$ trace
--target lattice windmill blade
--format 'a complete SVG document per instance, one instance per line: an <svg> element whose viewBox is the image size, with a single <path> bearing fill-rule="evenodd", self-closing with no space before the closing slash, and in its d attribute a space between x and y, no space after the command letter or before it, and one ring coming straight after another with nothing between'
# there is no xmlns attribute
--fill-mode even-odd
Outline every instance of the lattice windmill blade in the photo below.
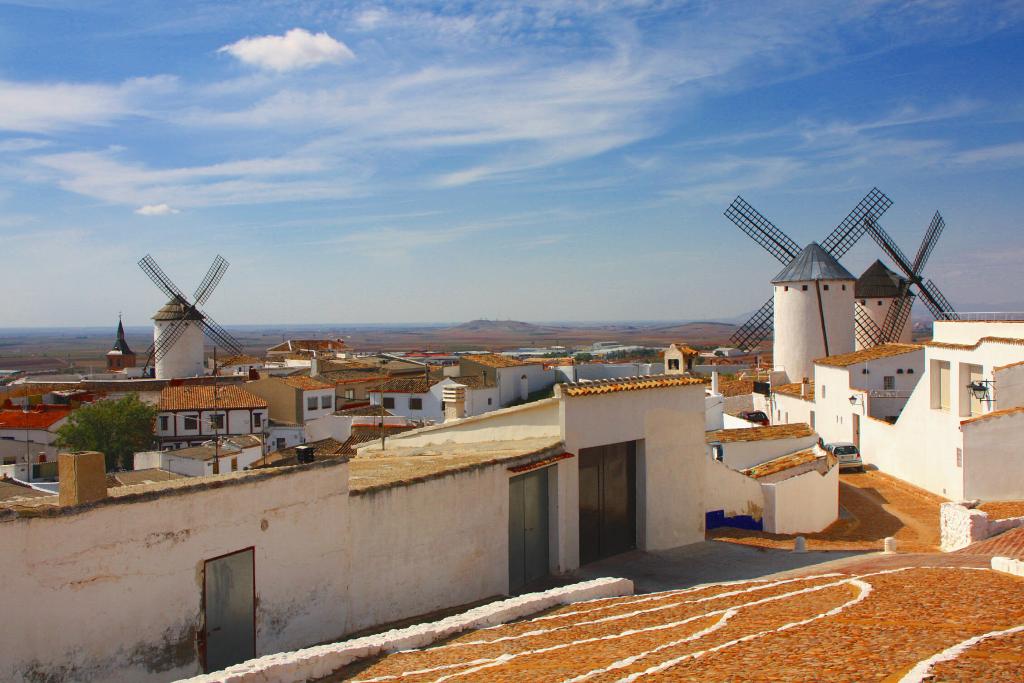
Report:
<svg viewBox="0 0 1024 683"><path fill-rule="evenodd" d="M883 343L884 337L883 331L864 309L862 306L856 306L854 315L855 337L858 344L863 348L869 348Z"/></svg>
<svg viewBox="0 0 1024 683"><path fill-rule="evenodd" d="M751 348L772 335L773 329L773 319L774 297L763 304L731 337L730 341L738 347L747 349Z"/></svg>
<svg viewBox="0 0 1024 683"><path fill-rule="evenodd" d="M154 343L154 355L157 361L162 359L170 349L178 340L186 330L190 321L184 319L173 321L164 328Z"/></svg>
<svg viewBox="0 0 1024 683"><path fill-rule="evenodd" d="M234 354L241 354L244 350L242 344L207 314L203 313L203 318L200 322L207 336L219 347Z"/></svg>
<svg viewBox="0 0 1024 683"><path fill-rule="evenodd" d="M889 343L899 341L900 335L912 309L914 296L909 289L910 285L907 283L901 287L899 293L890 306L882 325L883 341Z"/></svg>
<svg viewBox="0 0 1024 683"><path fill-rule="evenodd" d="M209 298L216 287L224 275L230 264L225 258L218 254L211 265L202 281L196 289L194 295L194 306L202 306Z"/></svg>
<svg viewBox="0 0 1024 683"><path fill-rule="evenodd" d="M877 221L869 220L864 223L868 233L889 256L898 268L903 271L904 275L915 282L918 278L912 269L910 261L894 241L884 230Z"/></svg>
<svg viewBox="0 0 1024 683"><path fill-rule="evenodd" d="M184 294L170 279L158 265L151 255L147 254L138 263L139 266L156 285L172 300L179 299L184 302L188 301Z"/></svg>
<svg viewBox="0 0 1024 683"><path fill-rule="evenodd" d="M734 224L772 255L784 264L790 263L802 250L800 246L738 195L724 213Z"/></svg>
<svg viewBox="0 0 1024 683"><path fill-rule="evenodd" d="M960 318L949 301L941 292L932 280L928 280L925 282L918 282L918 287L922 297L926 305L937 320L959 320Z"/></svg>
<svg viewBox="0 0 1024 683"><path fill-rule="evenodd" d="M920 274L932 252L945 226L945 222L940 213L936 211L922 241L921 245L912 265L914 272Z"/></svg>
<svg viewBox="0 0 1024 683"><path fill-rule="evenodd" d="M864 233L868 222L877 222L893 203L885 194L875 187L865 196L821 244L828 253L838 260L857 242Z"/></svg>

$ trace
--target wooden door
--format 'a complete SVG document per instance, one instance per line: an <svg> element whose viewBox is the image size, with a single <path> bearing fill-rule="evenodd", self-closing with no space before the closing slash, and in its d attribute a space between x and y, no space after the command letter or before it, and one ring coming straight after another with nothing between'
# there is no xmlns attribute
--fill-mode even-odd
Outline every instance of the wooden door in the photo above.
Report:
<svg viewBox="0 0 1024 683"><path fill-rule="evenodd" d="M581 450L579 462L579 520L580 562L587 563L636 548L636 442L624 442Z"/></svg>

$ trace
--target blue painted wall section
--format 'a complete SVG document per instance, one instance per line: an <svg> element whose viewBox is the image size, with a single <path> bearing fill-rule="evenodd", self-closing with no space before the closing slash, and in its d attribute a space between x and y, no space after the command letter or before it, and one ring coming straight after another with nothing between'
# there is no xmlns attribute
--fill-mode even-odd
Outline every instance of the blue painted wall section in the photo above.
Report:
<svg viewBox="0 0 1024 683"><path fill-rule="evenodd" d="M729 527L750 530L763 530L763 521L760 519L755 519L748 515L739 515L730 517L726 517L723 510L710 511L706 513L705 526L708 530L721 527Z"/></svg>

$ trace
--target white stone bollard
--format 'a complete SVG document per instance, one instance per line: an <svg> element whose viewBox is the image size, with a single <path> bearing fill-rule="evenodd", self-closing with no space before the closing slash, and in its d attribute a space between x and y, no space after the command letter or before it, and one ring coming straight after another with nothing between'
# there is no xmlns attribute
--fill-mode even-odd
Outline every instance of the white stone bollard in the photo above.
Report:
<svg viewBox="0 0 1024 683"><path fill-rule="evenodd" d="M794 545L793 552L798 553L803 553L807 552L806 545L806 541L805 537L801 536L797 536L794 541Z"/></svg>
<svg viewBox="0 0 1024 683"><path fill-rule="evenodd" d="M884 547L883 552L886 554L893 554L897 552L897 539L894 537L886 537L884 540Z"/></svg>

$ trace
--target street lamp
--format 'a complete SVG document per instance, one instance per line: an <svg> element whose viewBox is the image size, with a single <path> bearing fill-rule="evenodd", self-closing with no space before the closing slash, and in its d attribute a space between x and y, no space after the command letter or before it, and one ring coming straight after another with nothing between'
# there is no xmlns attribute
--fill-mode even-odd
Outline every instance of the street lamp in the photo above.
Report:
<svg viewBox="0 0 1024 683"><path fill-rule="evenodd" d="M856 394L850 396L848 400L851 406L864 405L863 401L865 396Z"/></svg>
<svg viewBox="0 0 1024 683"><path fill-rule="evenodd" d="M991 396L990 389L994 384L994 382L990 380L975 380L966 385L970 392L971 392L975 399L991 404L994 400Z"/></svg>

